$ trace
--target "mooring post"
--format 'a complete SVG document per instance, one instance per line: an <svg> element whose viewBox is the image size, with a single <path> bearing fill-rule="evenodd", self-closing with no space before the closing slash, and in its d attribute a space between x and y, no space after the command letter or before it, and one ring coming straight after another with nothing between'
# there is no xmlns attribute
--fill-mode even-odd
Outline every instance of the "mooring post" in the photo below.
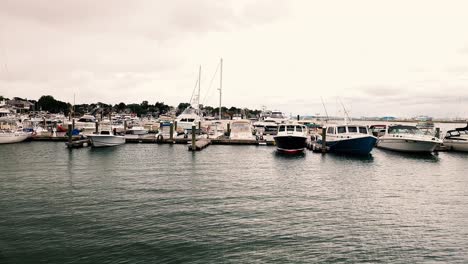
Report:
<svg viewBox="0 0 468 264"><path fill-rule="evenodd" d="M127 128L127 122L128 121L124 120L124 132L126 132Z"/></svg>
<svg viewBox="0 0 468 264"><path fill-rule="evenodd" d="M98 134L99 127L99 123L97 120L95 123L95 134Z"/></svg>
<svg viewBox="0 0 468 264"><path fill-rule="evenodd" d="M170 126L170 140L173 140L174 128L174 124L171 123Z"/></svg>
<svg viewBox="0 0 468 264"><path fill-rule="evenodd" d="M198 124L198 134L201 135L201 121L199 121Z"/></svg>
<svg viewBox="0 0 468 264"><path fill-rule="evenodd" d="M72 130L76 129L75 128L75 119L72 119Z"/></svg>
<svg viewBox="0 0 468 264"><path fill-rule="evenodd" d="M230 127L230 123L227 123L227 136L230 136L231 131Z"/></svg>
<svg viewBox="0 0 468 264"><path fill-rule="evenodd" d="M177 121L174 121L174 131L178 132L177 131Z"/></svg>
<svg viewBox="0 0 468 264"><path fill-rule="evenodd" d="M72 133L73 131L72 126L73 128L72 124L68 124L68 143L70 144L67 146L71 148L72 140Z"/></svg>
<svg viewBox="0 0 468 264"><path fill-rule="evenodd" d="M195 135L196 126L194 125L192 125L192 141L191 143L192 147L192 151L195 151L196 149L196 133Z"/></svg>
<svg viewBox="0 0 468 264"><path fill-rule="evenodd" d="M322 128L322 153L325 153L326 151L326 128Z"/></svg>
<svg viewBox="0 0 468 264"><path fill-rule="evenodd" d="M436 129L435 136L436 138L440 138L440 129L438 126Z"/></svg>

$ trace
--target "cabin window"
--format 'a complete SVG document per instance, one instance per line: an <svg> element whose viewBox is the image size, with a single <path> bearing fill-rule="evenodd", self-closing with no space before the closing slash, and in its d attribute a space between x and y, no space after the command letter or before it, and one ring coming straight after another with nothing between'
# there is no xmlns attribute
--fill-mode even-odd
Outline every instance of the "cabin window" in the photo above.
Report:
<svg viewBox="0 0 468 264"><path fill-rule="evenodd" d="M194 122L195 119L188 119L188 122Z"/></svg>
<svg viewBox="0 0 468 264"><path fill-rule="evenodd" d="M366 134L368 134L367 128L365 127L359 127L359 133Z"/></svg>
<svg viewBox="0 0 468 264"><path fill-rule="evenodd" d="M338 128L337 126L338 134L342 133L346 133L346 127L342 126L339 126Z"/></svg>
<svg viewBox="0 0 468 264"><path fill-rule="evenodd" d="M108 131L101 131L101 134L104 135L108 135L111 133Z"/></svg>
<svg viewBox="0 0 468 264"><path fill-rule="evenodd" d="M334 128L332 127L328 127L327 129L327 133L330 134L334 134Z"/></svg>
<svg viewBox="0 0 468 264"><path fill-rule="evenodd" d="M351 133L357 133L358 130L357 127L351 126L348 127L348 132Z"/></svg>
<svg viewBox="0 0 468 264"><path fill-rule="evenodd" d="M290 132L294 132L294 130L295 126L287 126L287 131Z"/></svg>
<svg viewBox="0 0 468 264"><path fill-rule="evenodd" d="M279 132L284 132L285 130L285 126L280 126L279 128Z"/></svg>
<svg viewBox="0 0 468 264"><path fill-rule="evenodd" d="M302 132L303 130L301 126L296 126L296 132Z"/></svg>

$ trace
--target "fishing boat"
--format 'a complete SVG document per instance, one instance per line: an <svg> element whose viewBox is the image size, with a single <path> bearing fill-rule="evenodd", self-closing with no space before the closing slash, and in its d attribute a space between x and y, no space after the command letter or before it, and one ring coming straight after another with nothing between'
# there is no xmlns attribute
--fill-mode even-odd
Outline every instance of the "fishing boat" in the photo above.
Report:
<svg viewBox="0 0 468 264"><path fill-rule="evenodd" d="M30 133L27 133L20 131L0 130L0 144L16 143L21 142L25 140L29 137Z"/></svg>
<svg viewBox="0 0 468 264"><path fill-rule="evenodd" d="M326 147L328 148L328 152L335 153L339 153L357 155L369 155L375 145L377 141L376 137L370 134L368 129L366 126L351 124L340 125L332 124L324 127L326 131ZM324 143L320 135L317 143L322 144Z"/></svg>
<svg viewBox="0 0 468 264"><path fill-rule="evenodd" d="M296 124L280 124L278 127L278 132L274 139L278 152L287 153L293 154L303 152L306 146L307 136L307 130L304 125Z"/></svg>
<svg viewBox="0 0 468 264"><path fill-rule="evenodd" d="M201 65L199 69L199 74L197 82L198 86L196 86L192 95L191 102L190 106L183 111L176 119L177 123L177 129L180 131L191 129L193 125L196 125L203 120L200 109L200 93L201 85L200 87L201 79Z"/></svg>
<svg viewBox="0 0 468 264"><path fill-rule="evenodd" d="M415 126L405 125L391 125L386 127L385 135L380 137L377 143L377 147L384 149L394 150L392 151L429 153L434 151L437 146L443 142L441 140L431 135L427 135L423 133L420 129Z"/></svg>
<svg viewBox="0 0 468 264"><path fill-rule="evenodd" d="M450 149L450 150L468 152L468 123L467 126L462 128L455 128L457 129L447 131L445 138L443 140L443 145Z"/></svg>
<svg viewBox="0 0 468 264"><path fill-rule="evenodd" d="M110 130L101 130L100 133L87 135L90 139L93 147L105 147L116 146L121 145L125 143L125 137L123 136L116 135Z"/></svg>
<svg viewBox="0 0 468 264"><path fill-rule="evenodd" d="M235 120L231 122L230 129L231 127L230 135L230 139L243 140L256 140L256 138L254 134L253 133L253 128L250 121L248 120Z"/></svg>

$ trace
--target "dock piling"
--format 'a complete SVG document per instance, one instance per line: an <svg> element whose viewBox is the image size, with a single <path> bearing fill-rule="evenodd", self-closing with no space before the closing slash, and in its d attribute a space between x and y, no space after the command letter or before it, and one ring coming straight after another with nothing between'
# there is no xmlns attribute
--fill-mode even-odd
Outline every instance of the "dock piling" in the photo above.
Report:
<svg viewBox="0 0 468 264"><path fill-rule="evenodd" d="M436 138L440 138L440 129L441 128L437 127L435 132L435 136Z"/></svg>
<svg viewBox="0 0 468 264"><path fill-rule="evenodd" d="M192 150L195 150L196 148L196 133L195 135L196 126L194 125L192 125L192 139L191 143L192 147Z"/></svg>
<svg viewBox="0 0 468 264"><path fill-rule="evenodd" d="M230 123L227 123L227 136L230 136L231 131L230 127Z"/></svg>
<svg viewBox="0 0 468 264"><path fill-rule="evenodd" d="M198 124L198 134L201 135L201 121L199 121Z"/></svg>
<svg viewBox="0 0 468 264"><path fill-rule="evenodd" d="M178 132L177 131L177 121L174 121L174 131Z"/></svg>
<svg viewBox="0 0 468 264"><path fill-rule="evenodd" d="M68 146L70 147L72 143L72 140L73 126L72 124L68 124L68 132L67 130L68 134L67 132L68 136L68 144L69 144Z"/></svg>
<svg viewBox="0 0 468 264"><path fill-rule="evenodd" d="M75 128L75 119L72 119L72 130L76 129Z"/></svg>
<svg viewBox="0 0 468 264"><path fill-rule="evenodd" d="M124 132L128 131L127 130L127 122L128 121L124 120Z"/></svg>
<svg viewBox="0 0 468 264"><path fill-rule="evenodd" d="M322 131L322 153L326 153L326 128L323 128Z"/></svg>
<svg viewBox="0 0 468 264"><path fill-rule="evenodd" d="M170 126L170 140L173 140L174 128L174 124L171 123Z"/></svg>
<svg viewBox="0 0 468 264"><path fill-rule="evenodd" d="M97 120L95 123L95 134L98 134L99 128L99 123Z"/></svg>

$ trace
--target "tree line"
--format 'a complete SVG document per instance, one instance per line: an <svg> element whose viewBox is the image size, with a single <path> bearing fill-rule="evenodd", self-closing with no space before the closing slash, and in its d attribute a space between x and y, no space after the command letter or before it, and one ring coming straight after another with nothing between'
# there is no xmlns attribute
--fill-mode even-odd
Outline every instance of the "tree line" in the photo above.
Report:
<svg viewBox="0 0 468 264"><path fill-rule="evenodd" d="M88 104L78 104L73 106L69 103L58 100L50 95L43 95L37 101L33 100L27 100L34 104L33 111L46 111L50 113L61 113L68 115L72 112L76 117L87 113L108 115L107 114L114 112L124 114L134 114L140 117L149 116L157 117L164 114L173 113L177 115L183 112L186 108L190 106L190 103L179 103L177 107L170 106L164 103L158 101L152 104L145 100L140 103L133 103L127 104L123 102L113 105L100 102ZM240 116L247 118L258 117L261 112L260 110L254 110L246 108L238 108L233 106L229 108L222 107L223 118L232 118L235 116ZM204 116L217 116L219 112L219 107L205 106L201 105L200 108ZM0 100L7 100L9 99L0 95Z"/></svg>

